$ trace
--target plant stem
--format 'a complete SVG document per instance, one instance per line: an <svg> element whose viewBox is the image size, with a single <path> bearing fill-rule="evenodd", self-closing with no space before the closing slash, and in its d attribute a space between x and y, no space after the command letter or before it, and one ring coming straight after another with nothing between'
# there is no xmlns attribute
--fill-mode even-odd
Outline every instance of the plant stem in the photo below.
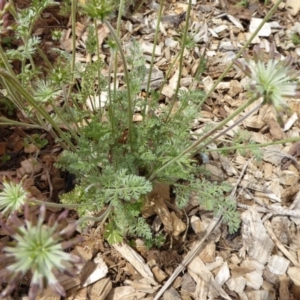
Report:
<svg viewBox="0 0 300 300"><path fill-rule="evenodd" d="M6 55L1 45L0 46L0 55L1 61L4 65L7 72L8 72L12 75L15 75L14 71L12 69L11 65L8 60Z"/></svg>
<svg viewBox="0 0 300 300"><path fill-rule="evenodd" d="M109 64L108 77L108 90L109 106L108 108L110 121L112 130L111 131L113 138L115 139L117 133L115 129L116 127L116 120L115 120L113 108L112 101L116 101L117 85L117 79L118 59L117 51L113 51L113 49L111 49L111 55ZM116 29L116 34L119 39L120 35L120 30L122 13L124 9L124 0L120 0L120 8L118 12L118 15ZM111 79L112 67L114 63L113 74L113 95L112 97L111 84ZM129 89L129 84L127 81L127 86Z"/></svg>
<svg viewBox="0 0 300 300"><path fill-rule="evenodd" d="M47 207L59 208L66 209L73 209L81 206L85 206L93 204L95 204L95 201L88 203L90 202L83 204L60 204L48 202L38 200L34 199L36 200L31 200L33 203L41 205L45 205ZM104 213L97 217L88 216L80 217L78 221L77 220L78 224L81 224L87 221L92 221L97 222L101 221L102 223L103 224L109 215L113 207L111 202Z"/></svg>
<svg viewBox="0 0 300 300"><path fill-rule="evenodd" d="M206 142L197 149L197 151L203 150L206 146L210 144L216 140L221 136L224 135L230 130L239 124L243 121L253 113L259 109L263 104L262 102L261 102L241 118L233 124L227 128L226 128L223 130L218 134L214 137Z"/></svg>
<svg viewBox="0 0 300 300"><path fill-rule="evenodd" d="M65 134L59 127L53 119L49 116L48 112L44 110L41 106L37 104L33 97L28 93L16 78L4 70L5 69L0 68L0 76L4 78L2 79L7 82L7 84L11 86L16 89L19 94L36 110L38 115L42 117L58 132L60 136L67 144L72 151L75 151L75 147L69 139ZM46 129L45 127L45 130L50 131Z"/></svg>
<svg viewBox="0 0 300 300"><path fill-rule="evenodd" d="M207 149L203 150L203 152L220 151L226 151L235 150L252 149L269 146L272 145L281 145L290 142L296 142L300 141L300 137L292 137L294 138L289 138L282 140L271 142L259 144L242 145L238 145L229 147L215 148Z"/></svg>
<svg viewBox="0 0 300 300"><path fill-rule="evenodd" d="M111 80L112 69L113 61L116 61L113 59L115 56L112 50L111 52L110 61L109 60L108 77L108 96L109 102L108 111L110 120L111 128L111 133L114 140L116 139L115 120L113 108L112 103L113 100L112 95L110 80ZM116 68L114 71L114 85L116 85ZM115 94L116 90L114 87L114 100L115 98Z"/></svg>
<svg viewBox="0 0 300 300"><path fill-rule="evenodd" d="M77 5L76 7L77 2L76 0L72 0L71 10L71 14L72 32L72 52L71 71L71 75L72 77L71 82L74 82L75 63L76 55L76 11ZM69 98L71 91L73 85L72 84L69 86L68 95Z"/></svg>
<svg viewBox="0 0 300 300"><path fill-rule="evenodd" d="M191 10L192 0L188 0L188 6L186 16L186 24L184 28L184 32L182 37L180 54L179 59L179 69L178 76L175 93L174 92L173 100L170 106L167 117L165 122L167 123L170 116L172 112L172 110L176 102L177 96L178 98L178 93L180 86L180 81L182 73L183 63L183 61L185 46L186 41L189 27L190 14Z"/></svg>
<svg viewBox="0 0 300 300"><path fill-rule="evenodd" d="M35 199L30 199L30 201L36 204L43 205L48 206L46 207L61 208L73 209L75 208L89 206L95 205L97 204L95 200L93 201L88 202L79 204L70 204L62 203L64 204L57 203L47 202Z"/></svg>
<svg viewBox="0 0 300 300"><path fill-rule="evenodd" d="M161 0L160 3L160 9L158 15L156 27L155 32L154 41L153 43L154 45L152 50L150 67L148 77L146 91L146 98L145 96L146 102L145 107L146 107L150 89L151 76L154 64L155 52L156 47L158 39L158 35L160 26L161 17L164 4L164 0ZM144 109L143 117L145 116L145 112L146 110Z"/></svg>
<svg viewBox="0 0 300 300"><path fill-rule="evenodd" d="M122 46L119 39L110 23L111 22L109 22L105 20L104 22L110 31L110 32L118 47L119 51L122 61L124 69L124 73L126 84L127 82L127 87L128 107L128 129L129 143L132 151L133 149L132 126L133 121L132 120L133 117L131 92L129 82L129 75L126 60Z"/></svg>
<svg viewBox="0 0 300 300"><path fill-rule="evenodd" d="M211 130L206 133L198 140L179 154L179 155L172 159L162 166L157 170L153 172L149 178L150 181L154 179L158 173L159 173L173 163L174 163L179 159L185 155L194 153L199 148L200 144L217 131L225 125L236 116L241 113L244 109L253 103L258 98L255 96L249 100L241 106L234 112L229 116L217 125Z"/></svg>
<svg viewBox="0 0 300 300"><path fill-rule="evenodd" d="M179 53L177 53L175 57L169 67L167 73L166 71L166 76L165 76L158 93L161 94L162 90L168 79L170 74L174 67L174 66L176 63L180 55L180 51Z"/></svg>
<svg viewBox="0 0 300 300"><path fill-rule="evenodd" d="M78 219L79 224L88 221L98 222L101 221L101 224L102 226L108 217L113 207L111 201L109 205L107 208L104 213L97 217L87 216L82 217Z"/></svg>
<svg viewBox="0 0 300 300"><path fill-rule="evenodd" d="M41 56L48 68L50 71L53 67L53 65L52 65L47 57L38 45L37 44L36 48L40 56Z"/></svg>
<svg viewBox="0 0 300 300"><path fill-rule="evenodd" d="M0 117L0 125L9 126L19 126L31 128L36 129L45 129L42 126L38 125L25 123L12 120L2 117Z"/></svg>
<svg viewBox="0 0 300 300"><path fill-rule="evenodd" d="M184 32L183 34L181 43L182 45L180 53L179 64L179 71L177 83L176 88L174 95L174 99L178 98L177 97L180 86L180 82L182 73L183 64L184 52L186 48L185 47L186 42L189 28L189 24L191 11L192 7L192 0L189 0L188 2L188 6L185 20L186 24L184 28Z"/></svg>
<svg viewBox="0 0 300 300"><path fill-rule="evenodd" d="M55 106L55 103L53 103L52 107L54 112L66 127L68 131L77 142L79 138L79 137L72 127L72 123L67 122L63 116L63 115L59 109ZM76 122L76 121L73 117L73 123L77 125ZM70 116L74 117L73 116L73 115L69 110Z"/></svg>

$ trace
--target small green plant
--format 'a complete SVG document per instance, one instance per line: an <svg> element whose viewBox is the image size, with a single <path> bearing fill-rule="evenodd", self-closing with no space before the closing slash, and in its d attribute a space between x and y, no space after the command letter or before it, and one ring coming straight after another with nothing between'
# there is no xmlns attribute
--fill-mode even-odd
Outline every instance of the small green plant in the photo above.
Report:
<svg viewBox="0 0 300 300"><path fill-rule="evenodd" d="M153 237L150 238L152 239L146 240L145 241L145 246L150 249L151 248L154 246L155 247L160 248L165 244L166 238L163 234L158 234Z"/></svg>
<svg viewBox="0 0 300 300"><path fill-rule="evenodd" d="M67 204L81 205L77 210L82 217L89 212L99 212L109 205L111 209L109 223L106 227L105 236L111 242L116 242L126 235L137 235L149 240L152 235L145 219L140 216L143 204L154 183L161 182L172 184L178 191L177 204L181 207L185 207L192 192L202 191L199 201L207 201L212 209L225 214L230 206L231 221L233 215L232 208L235 203L226 196L230 186L224 184L217 185L197 178L202 175L191 155L185 155L178 159L174 164L164 167L167 162L177 157L188 147L192 144L189 133L192 120L196 117L197 108L205 94L199 90L187 91L180 89L176 89L175 99L169 107L163 108L158 107L154 91L149 92L149 99L143 99L140 95L140 90L147 72L145 59L137 42L133 40L127 54L121 49L117 35L110 27L109 22L104 23L110 28L115 45L111 50L113 56L117 46L125 68L126 89L118 91L109 89L106 81L97 73L104 65L98 65L97 69L90 64L81 76L82 80L81 97L85 98L97 99L99 93L107 93L108 97L105 106L92 104L93 116L81 131L77 151L64 151L57 164L60 168L65 169L75 174L79 183L73 192L62 196L61 201ZM95 3L92 1L83 6L85 12L91 17L105 20L110 14L112 5L104 7L102 2L95 8ZM91 53L96 52L94 31L90 27L87 43ZM193 37L187 37L187 30L182 33L183 46L196 43ZM133 122L134 107L138 107L142 118L141 122ZM98 82L102 83L96 90L92 88L91 79L97 77ZM230 230L237 229L239 217L236 213L234 221L230 226ZM220 201L216 206L210 202L215 201L217 190ZM190 185L182 184L180 182L189 181ZM107 120L102 123L99 118ZM177 110L172 109L176 104ZM131 71L126 73L127 67Z"/></svg>
<svg viewBox="0 0 300 300"><path fill-rule="evenodd" d="M62 39L63 34L61 30L57 29L58 30L53 30L52 33L52 39L55 41L60 41L61 37Z"/></svg>
<svg viewBox="0 0 300 300"><path fill-rule="evenodd" d="M2 112L4 114L10 117L14 115L16 108L14 104L15 103L13 103L3 95L3 97L1 94L0 99L0 109ZM2 94L1 90L0 93Z"/></svg>
<svg viewBox="0 0 300 300"><path fill-rule="evenodd" d="M283 60L275 53L275 49L271 48L268 61L265 63L263 51L257 46L254 49L254 56L252 60L246 52L244 55L244 62L240 60L235 62L236 64L251 80L248 91L249 97L253 97L257 99L263 97L262 105L266 104L274 107L277 114L277 121L283 126L283 113L291 111L285 99L288 97L295 97L299 96L299 87L298 82L299 72L294 69L292 65L292 58L287 58Z"/></svg>
<svg viewBox="0 0 300 300"><path fill-rule="evenodd" d="M57 218L53 215L45 225L46 210L45 206L40 206L39 216L30 214L28 204L25 207L25 220L19 219L15 213L7 220L0 219L0 224L2 228L8 235L12 237L13 241L1 243L0 246L2 261L6 263L6 267L0 271L0 282L7 284L6 288L1 293L1 297L6 297L22 280L25 275L31 275L31 280L29 294L29 300L36 299L37 294L41 292L47 286L60 295L65 296L65 290L58 281L57 276L57 272L71 275L75 268L75 264L81 261L78 256L66 252L63 250L70 247L80 242L79 238L67 241L73 233L77 225L76 223L70 225L66 228L64 222L67 215L67 211L60 214Z"/></svg>
<svg viewBox="0 0 300 300"><path fill-rule="evenodd" d="M297 33L293 33L292 36L292 41L295 46L298 46L300 43L300 35Z"/></svg>
<svg viewBox="0 0 300 300"><path fill-rule="evenodd" d="M43 138L38 134L33 134L32 136L28 136L25 138L24 139L24 143L25 147L29 145L31 143L35 145L38 149L42 149L43 148L48 144L48 140L44 138Z"/></svg>
<svg viewBox="0 0 300 300"><path fill-rule="evenodd" d="M256 161L261 161L263 156L263 153L260 148L253 148L247 147L247 146L256 144L254 140L252 139L252 135L250 132L243 130L239 130L234 134L232 144L236 145L236 146L240 145L244 145L245 147L246 148L237 149L237 151L241 156L248 157L255 157ZM226 154L226 151L223 153Z"/></svg>
<svg viewBox="0 0 300 300"><path fill-rule="evenodd" d="M248 7L250 3L250 1L248 0L242 0L235 5L236 6L238 6L236 7L241 6L242 6L246 8L248 8Z"/></svg>
<svg viewBox="0 0 300 300"><path fill-rule="evenodd" d="M9 154L5 154L1 156L0 159L2 163L4 163L10 161L11 157Z"/></svg>
<svg viewBox="0 0 300 300"><path fill-rule="evenodd" d="M15 212L16 211L21 211L21 210L26 203L26 202L28 198L28 194L24 188L22 184L22 180L21 182L17 182L9 181L5 178L2 183L3 184L3 188L1 192L0 193L0 210L3 215L10 215L10 214Z"/></svg>
<svg viewBox="0 0 300 300"><path fill-rule="evenodd" d="M71 6L72 1L70 0L65 0L60 4L59 15L66 17L69 17L71 13L71 8L72 4Z"/></svg>

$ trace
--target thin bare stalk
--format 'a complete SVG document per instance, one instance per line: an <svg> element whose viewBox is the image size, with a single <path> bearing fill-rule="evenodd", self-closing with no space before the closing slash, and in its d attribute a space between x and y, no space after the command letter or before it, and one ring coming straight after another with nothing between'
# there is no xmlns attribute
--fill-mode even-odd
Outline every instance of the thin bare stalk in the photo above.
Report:
<svg viewBox="0 0 300 300"><path fill-rule="evenodd" d="M179 63L179 68L178 79L175 92L173 97L173 101L171 103L168 114L166 118L166 122L167 122L171 114L177 98L179 89L180 87L180 83L182 72L183 65L183 61L185 46L186 43L189 26L190 15L192 3L192 0L189 0L188 2L188 6L186 16L186 24L184 28L184 32L183 34L181 43L182 45L180 52Z"/></svg>
<svg viewBox="0 0 300 300"><path fill-rule="evenodd" d="M132 127L133 110L132 105L131 90L129 87L129 75L126 60L120 41L109 21L104 21L105 25L107 26L110 31L110 32L118 47L119 51L122 61L124 69L124 73L126 84L127 82L127 87L128 107L128 128L129 134L128 132L129 139L129 143L131 147L132 150L133 146Z"/></svg>
<svg viewBox="0 0 300 300"><path fill-rule="evenodd" d="M161 0L160 3L160 7L158 15L156 27L155 32L154 40L153 44L154 44L152 51L151 58L150 66L147 83L146 92L146 100L148 97L150 88L151 76L154 64L155 52L156 47L158 39L158 35L160 26L161 17L163 9L164 1L165 0Z"/></svg>
<svg viewBox="0 0 300 300"><path fill-rule="evenodd" d="M1 45L0 46L0 54L1 62L4 63L5 68L7 72L8 72L12 75L15 75L14 71L12 69L11 65L8 60L6 55Z"/></svg>
<svg viewBox="0 0 300 300"><path fill-rule="evenodd" d="M190 15L192 7L192 0L189 0L188 2L188 6L186 16L186 21L185 19L186 24L184 28L184 32L183 34L181 43L182 45L180 53L179 66L179 71L177 84L176 89L174 95L174 99L178 98L177 97L180 86L180 82L182 73L183 65L184 52L187 39L188 32L189 28Z"/></svg>
<svg viewBox="0 0 300 300"><path fill-rule="evenodd" d="M117 36L120 37L120 33L121 19L122 15L124 12L124 10L125 0L121 0L120 3L119 8L117 21L116 32Z"/></svg>
<svg viewBox="0 0 300 300"><path fill-rule="evenodd" d="M76 140L78 141L78 136L72 127L72 124L71 124L65 120L63 116L59 110L55 105L52 105L53 110L58 117L63 123L66 127L69 133L71 133L72 137ZM73 123L76 124L76 120L73 120Z"/></svg>
<svg viewBox="0 0 300 300"><path fill-rule="evenodd" d="M40 105L38 105L31 95L27 92L16 78L4 70L4 69L0 68L0 75L9 85L13 86L22 97L28 101L29 105L30 105L37 111L37 115L42 117L55 129L70 148L73 151L75 151L75 148L73 144L65 134L59 127L53 119L49 116L48 112L43 109Z"/></svg>
<svg viewBox="0 0 300 300"><path fill-rule="evenodd" d="M14 89L3 80L1 78L1 84L2 86L6 91L9 96L10 99L18 109L22 112L24 112L25 108L25 104L24 101L22 101L21 97L16 93L15 89ZM14 76L13 74L12 76Z"/></svg>
<svg viewBox="0 0 300 300"><path fill-rule="evenodd" d="M114 114L112 106L112 93L111 89L110 80L112 72L112 67L115 55L114 56L112 52L109 63L108 76L108 93L109 105L108 109L111 126L111 129L112 137L115 138L116 131L115 128L115 121ZM114 78L114 82L115 84L115 80ZM113 91L116 92L116 90Z"/></svg>
<svg viewBox="0 0 300 300"><path fill-rule="evenodd" d="M176 63L180 55L180 52L176 54L175 58L174 58L172 63L170 65L167 71L163 81L161 84L161 86L158 93L161 94L162 90L168 79L170 74L174 67L174 66Z"/></svg>
<svg viewBox="0 0 300 300"><path fill-rule="evenodd" d="M158 90L158 94L160 95L164 86L166 83L172 70L173 70L174 66L176 63L179 57L180 53L177 53L175 57L172 62L168 68L168 69L161 84L160 85L160 89ZM146 105L145 103L144 110L142 113L143 116L145 116L146 112Z"/></svg>
<svg viewBox="0 0 300 300"><path fill-rule="evenodd" d="M96 44L97 58L99 61L100 57L100 50L99 41L98 32L97 21L95 18L94 21L95 34ZM100 103L99 104L100 108L99 109L99 117L100 121L102 117L101 100L101 91L98 84L98 99ZM99 82L101 74L101 70L102 69L98 68L98 82Z"/></svg>
<svg viewBox="0 0 300 300"><path fill-rule="evenodd" d="M118 55L117 51L114 51L112 47L111 52L111 56L109 66L108 88L109 94L109 115L112 128L112 134L114 138L116 133L115 126L115 121L113 108L112 103L112 101L116 101L117 87L117 81L118 59ZM120 0L120 8L118 12L118 15L116 29L116 34L118 38L120 37L120 33L121 19L124 8L125 3L124 0ZM111 79L112 67L114 64L113 71L113 95L112 97L111 86ZM128 80L127 83L127 89L131 88L130 87ZM120 51L122 51L121 48Z"/></svg>
<svg viewBox="0 0 300 300"><path fill-rule="evenodd" d="M72 100L71 94L74 84L75 73L76 53L76 18L77 2L76 0L72 0L71 3L71 14L72 34L72 49L71 70L70 69L71 75L71 82L69 85L68 90L64 95L65 100L64 109L65 107L76 125L77 126L72 110L69 105L69 99L71 99L73 104L79 109L77 102Z"/></svg>
<svg viewBox="0 0 300 300"><path fill-rule="evenodd" d="M70 70L71 74L71 82L69 85L67 92L64 92L64 96L65 100L63 107L67 110L72 119L75 126L79 129L75 118L71 108L70 109L69 100L71 100L74 106L79 109L77 102L72 100L71 93L74 85L76 56L76 18L77 2L76 0L72 0L71 3L71 16L72 38L72 51L71 66ZM60 114L60 118L64 123L64 124L68 126L63 117ZM73 132L74 139L78 139L78 135Z"/></svg>
<svg viewBox="0 0 300 300"><path fill-rule="evenodd" d="M39 205L44 205L47 207L59 208L68 209L72 209L85 206L96 204L95 201L91 202L88 202L84 204L61 204L49 202L42 201L35 199L30 201L32 202ZM104 213L97 217L90 216L86 216L79 218L78 223L81 224L87 221L92 221L97 222L101 221L102 225L103 224L109 215L112 209L113 208L111 202L106 209Z"/></svg>
<svg viewBox="0 0 300 300"><path fill-rule="evenodd" d="M80 131L80 127L78 126L77 121L74 115L74 113L69 104L68 103L69 100L68 99L66 90L68 89L64 86L62 88L64 103L64 104L61 109L66 109L69 115L71 116L73 123L77 129L79 131ZM73 101L72 97L70 97L73 105L79 110L79 107L77 101ZM68 123L60 113L59 115L60 119L64 122L64 124ZM77 133L74 132L74 135L73 135L76 140L78 140L78 137ZM87 122L88 124L88 121Z"/></svg>
<svg viewBox="0 0 300 300"><path fill-rule="evenodd" d="M47 57L44 53L39 46L37 46L37 50L39 54L42 58L46 64L50 71L53 67L53 66Z"/></svg>
<svg viewBox="0 0 300 300"><path fill-rule="evenodd" d="M203 150L206 146L210 144L216 140L220 137L224 135L230 130L242 122L256 111L262 106L262 102L260 103L252 109L246 114L241 118L233 124L227 128L226 128L223 130L218 134L211 139L206 142L197 149L197 151Z"/></svg>
<svg viewBox="0 0 300 300"><path fill-rule="evenodd" d="M0 117L0 125L5 126L19 126L26 127L34 129L45 129L42 126L34 124L30 124L16 121L2 117Z"/></svg>
<svg viewBox="0 0 300 300"><path fill-rule="evenodd" d="M244 150L251 149L260 148L272 145L282 145L286 143L292 142L296 142L300 141L300 137L292 137L294 138L289 138L277 141L259 144L249 144L245 146L246 145L239 145L228 147L217 148L213 148L205 150L202 150L203 152L220 151L240 150Z"/></svg>
<svg viewBox="0 0 300 300"><path fill-rule="evenodd" d="M75 70L76 49L76 14L77 2L76 0L72 0L71 7L71 13L72 31L72 51L71 70L71 75L72 77L71 82L74 82ZM73 85L71 84L69 87L68 93L68 97L70 96Z"/></svg>
<svg viewBox="0 0 300 300"><path fill-rule="evenodd" d="M26 103L20 94L19 95L17 91L15 88L2 78L0 78L0 81L2 86L7 92L9 99L22 113L29 121L38 126L42 128L44 128L46 127L45 122L35 119L37 118L32 118L26 111ZM16 74L11 75L14 77L15 75Z"/></svg>

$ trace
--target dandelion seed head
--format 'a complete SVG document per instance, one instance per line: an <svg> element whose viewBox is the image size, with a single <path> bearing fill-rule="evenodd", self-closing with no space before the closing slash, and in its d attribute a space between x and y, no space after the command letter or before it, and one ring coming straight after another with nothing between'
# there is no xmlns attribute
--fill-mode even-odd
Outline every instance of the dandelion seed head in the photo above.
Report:
<svg viewBox="0 0 300 300"><path fill-rule="evenodd" d="M275 48L271 47L269 54L269 58L267 62L264 61L264 54L260 47L256 46L253 52L253 59L251 59L248 53L244 55L244 60L239 60L235 62L235 65L250 78L250 83L248 88L248 92L250 97L254 96L258 98L263 96L263 104L273 105L276 111L279 121L281 121L282 111L289 109L286 98L299 96L299 92L300 90L298 80L300 73L293 66L293 61L290 57L280 60L279 55L275 53Z"/></svg>

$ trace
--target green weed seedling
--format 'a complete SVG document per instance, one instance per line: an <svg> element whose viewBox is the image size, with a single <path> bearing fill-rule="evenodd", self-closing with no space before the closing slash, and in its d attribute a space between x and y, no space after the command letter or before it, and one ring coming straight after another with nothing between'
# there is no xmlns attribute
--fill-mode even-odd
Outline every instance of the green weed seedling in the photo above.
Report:
<svg viewBox="0 0 300 300"><path fill-rule="evenodd" d="M249 0L242 0L238 2L235 6L238 6L236 7L241 6L242 6L246 8L248 8L249 4L250 4Z"/></svg>
<svg viewBox="0 0 300 300"><path fill-rule="evenodd" d="M166 108L158 107L158 94L147 87L147 98L141 96L141 88L146 76L151 76L146 68L146 61L138 43L133 40L126 53L121 46L117 31L113 30L107 18L111 13L107 7L100 9L104 4L101 0L83 7L83 11L88 13L90 17L104 20L104 24L110 29L114 43L110 42L111 56L117 58L117 50L124 65L125 81L125 89L118 90L110 87L115 85L114 81L108 85L100 70L104 67L99 59L96 69L94 64L87 65L85 71L81 76L81 99L99 99L98 95L105 92L108 96L107 103L102 107L95 103L88 121L88 125L81 128L76 151L64 151L57 164L60 168L65 169L76 175L79 183L71 193L63 195L61 201L67 204L80 204L77 210L81 216L91 213L99 213L106 207L110 208L109 221L104 233L109 242L117 242L127 235L135 235L149 240L152 236L150 229L145 219L141 215L142 208L154 184L165 183L172 185L175 189L177 205L181 208L187 204L191 193L197 193L202 204L218 213L222 213L229 222L231 231L237 229L239 222L239 217L235 210L235 202L226 196L232 187L225 183L216 184L205 180L201 175L201 169L189 153L181 155L192 143L190 135L191 124L198 112L198 108L204 96L204 92L197 90L186 91L178 88L173 101ZM89 27L87 44L91 55L98 52L96 40L93 27ZM189 48L194 42L185 29L182 34L182 49L188 43ZM134 122L134 115L137 108L141 118L141 122ZM101 84L95 90L93 77ZM115 68L112 61L110 67L113 75ZM174 163L165 166L170 161L175 159ZM178 59L182 61L183 51ZM93 6L97 2L97 9Z"/></svg>
<svg viewBox="0 0 300 300"><path fill-rule="evenodd" d="M300 43L300 38L299 34L295 33L293 33L292 36L292 41L295 46L298 46Z"/></svg>

